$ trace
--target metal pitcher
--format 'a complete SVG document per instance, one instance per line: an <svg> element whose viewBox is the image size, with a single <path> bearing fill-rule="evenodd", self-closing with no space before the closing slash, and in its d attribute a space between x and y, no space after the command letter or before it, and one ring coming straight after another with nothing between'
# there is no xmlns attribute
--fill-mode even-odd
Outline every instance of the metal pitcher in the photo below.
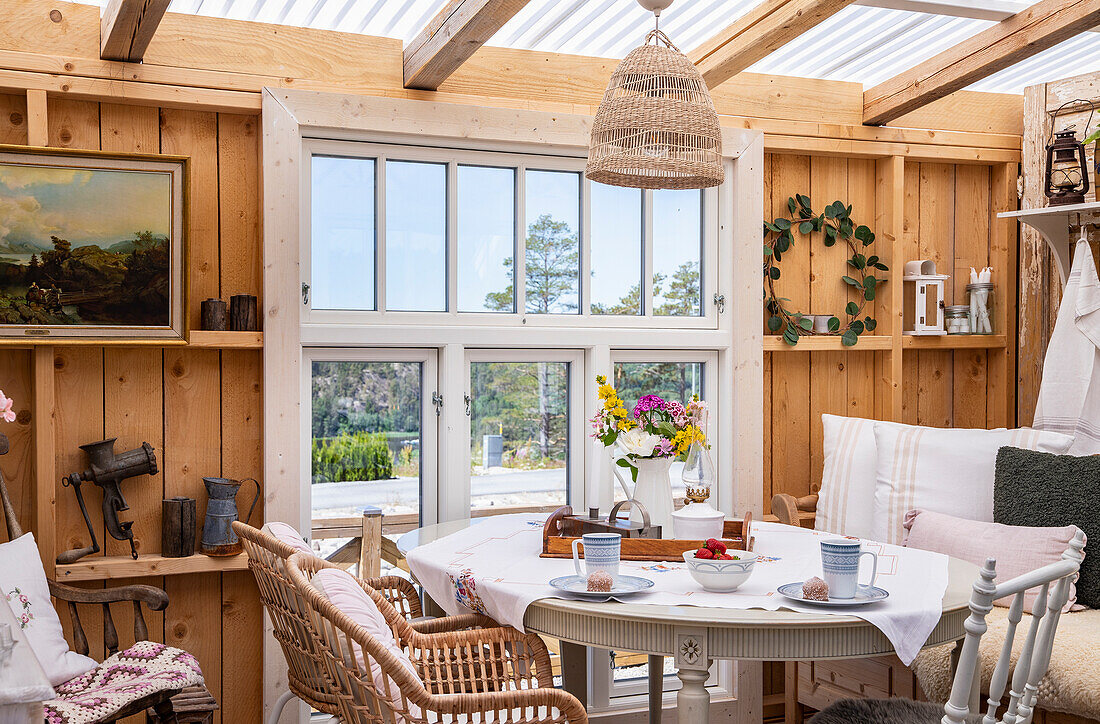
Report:
<svg viewBox="0 0 1100 724"><path fill-rule="evenodd" d="M206 487L208 498L200 549L202 553L211 556L231 556L239 554L242 550L242 546L231 526L232 522L239 520L236 498L238 491L245 482L253 482L256 487L256 493L244 522L249 521L261 494L260 485L256 479L250 478L239 481L225 478L207 477L202 479Z"/></svg>

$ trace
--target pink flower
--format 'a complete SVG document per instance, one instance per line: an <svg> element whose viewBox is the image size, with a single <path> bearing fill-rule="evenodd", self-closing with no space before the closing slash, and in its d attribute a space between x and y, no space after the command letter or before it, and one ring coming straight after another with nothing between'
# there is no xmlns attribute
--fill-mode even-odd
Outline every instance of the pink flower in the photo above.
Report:
<svg viewBox="0 0 1100 724"><path fill-rule="evenodd" d="M655 449L655 453L661 455L669 455L673 450L672 443L667 439L661 439Z"/></svg>
<svg viewBox="0 0 1100 724"><path fill-rule="evenodd" d="M642 413L656 409L662 411L665 407L665 401L657 395L646 395L639 399L633 411L634 416L636 419L641 417Z"/></svg>
<svg viewBox="0 0 1100 724"><path fill-rule="evenodd" d="M665 405L665 410L671 417L676 418L681 416L685 413L685 409L683 405L676 401L668 401Z"/></svg>
<svg viewBox="0 0 1100 724"><path fill-rule="evenodd" d="M0 392L0 418L7 422L14 422L16 419L16 414L13 409L13 400L5 396L1 390Z"/></svg>

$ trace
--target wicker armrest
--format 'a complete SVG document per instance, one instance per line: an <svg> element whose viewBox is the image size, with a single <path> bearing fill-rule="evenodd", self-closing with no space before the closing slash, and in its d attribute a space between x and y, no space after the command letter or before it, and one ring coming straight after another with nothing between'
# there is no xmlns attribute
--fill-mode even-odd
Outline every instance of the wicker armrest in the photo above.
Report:
<svg viewBox="0 0 1100 724"><path fill-rule="evenodd" d="M424 616L419 595L411 581L403 577L391 575L361 579L364 583L382 594L395 608L409 619L415 619Z"/></svg>
<svg viewBox="0 0 1100 724"><path fill-rule="evenodd" d="M67 602L78 603L105 604L128 601L143 602L152 610L157 611L165 610L170 600L166 592L161 589L148 585L131 585L97 589L76 588L53 580L48 580L51 596Z"/></svg>
<svg viewBox="0 0 1100 724"><path fill-rule="evenodd" d="M424 634L414 631L401 644L407 646L414 664L418 668L427 690L437 693L464 693L474 690L495 690L544 687L553 687L553 681L549 653L543 640L535 634L522 633L512 627L479 628Z"/></svg>
<svg viewBox="0 0 1100 724"><path fill-rule="evenodd" d="M450 631L479 628L495 628L501 625L492 619L479 614L462 614L437 618L427 617L410 620L410 625L413 629L422 634L429 634Z"/></svg>
<svg viewBox="0 0 1100 724"><path fill-rule="evenodd" d="M445 714L457 715L490 712L506 712L516 709L545 707L557 709L564 717L566 721L572 724L586 724L588 720L586 710L575 697L563 690L551 688L540 688L515 691L490 692L481 694L455 694L430 696L430 710Z"/></svg>

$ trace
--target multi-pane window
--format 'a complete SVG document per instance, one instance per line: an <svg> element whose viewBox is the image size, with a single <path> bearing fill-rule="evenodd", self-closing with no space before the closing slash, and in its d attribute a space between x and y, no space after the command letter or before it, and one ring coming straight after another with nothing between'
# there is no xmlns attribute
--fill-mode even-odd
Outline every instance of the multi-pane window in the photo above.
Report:
<svg viewBox="0 0 1100 724"><path fill-rule="evenodd" d="M429 323L440 316L479 315L486 324L506 324L509 317L522 316L533 325L563 325L582 317L595 317L602 326L648 326L664 317L680 318L655 323L669 327L714 328L717 322L712 305L703 304L709 289L717 286L716 274L708 274L707 256L717 254L717 225L705 221L718 196L714 191L647 191L602 185L583 178L584 159L531 157L496 153L316 141L311 156L311 245L307 321L330 321L331 312L381 312L400 322L403 313L417 312L414 323Z"/></svg>

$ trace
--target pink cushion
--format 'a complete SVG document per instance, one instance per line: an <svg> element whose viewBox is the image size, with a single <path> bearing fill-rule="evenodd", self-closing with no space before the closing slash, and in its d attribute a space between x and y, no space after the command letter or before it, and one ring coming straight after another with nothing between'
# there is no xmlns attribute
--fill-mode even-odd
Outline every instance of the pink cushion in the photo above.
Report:
<svg viewBox="0 0 1100 724"><path fill-rule="evenodd" d="M310 582L343 613L365 629L372 638L376 640L391 653L418 679L419 674L404 650L398 646L390 626L371 598L356 579L344 570L333 568L326 568L317 572ZM398 712L402 710L402 695L396 683L384 675L378 662L370 656L370 667L372 679L379 694L388 698ZM414 718L419 718L423 712L417 705L407 702L408 713ZM353 648L358 665L362 668L364 656L362 649L356 644ZM398 715L398 722L403 719Z"/></svg>
<svg viewBox="0 0 1100 724"><path fill-rule="evenodd" d="M261 530L271 535L281 542L291 546L300 551L312 554L314 553L312 549L304 540L300 533L292 526L286 523L278 521L272 521L265 524Z"/></svg>
<svg viewBox="0 0 1100 724"><path fill-rule="evenodd" d="M906 512L903 525L906 535L904 545L940 553L982 566L990 556L996 559L997 581L1006 581L1059 560L1078 530L1076 526L1054 527L1025 527L967 520L936 512L918 509ZM1025 594L1025 611L1031 611L1037 594L1036 590ZM1069 612L1076 600L1076 587L1071 584L1069 597L1064 610ZM1007 607L1011 605L1011 596L996 601L995 605Z"/></svg>

